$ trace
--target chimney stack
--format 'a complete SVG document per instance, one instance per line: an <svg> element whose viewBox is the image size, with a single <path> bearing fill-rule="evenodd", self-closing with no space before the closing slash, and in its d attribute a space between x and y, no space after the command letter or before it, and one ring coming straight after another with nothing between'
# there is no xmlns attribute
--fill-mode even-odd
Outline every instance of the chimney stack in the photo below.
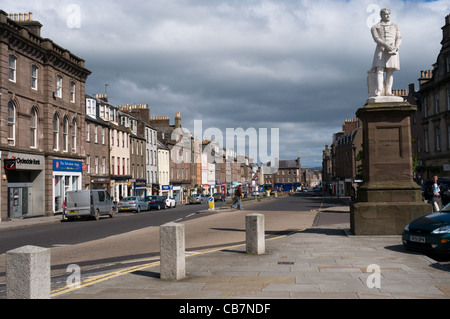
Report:
<svg viewBox="0 0 450 319"><path fill-rule="evenodd" d="M11 13L9 14L9 18L17 23L21 26L25 28L31 33L39 37L41 36L41 32L42 24L37 21L33 21L33 14L34 13L31 12L27 13Z"/></svg>

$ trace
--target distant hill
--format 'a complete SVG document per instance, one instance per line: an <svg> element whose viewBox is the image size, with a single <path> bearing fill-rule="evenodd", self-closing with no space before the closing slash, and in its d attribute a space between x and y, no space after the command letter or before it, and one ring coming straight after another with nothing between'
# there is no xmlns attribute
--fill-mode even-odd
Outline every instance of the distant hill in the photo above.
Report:
<svg viewBox="0 0 450 319"><path fill-rule="evenodd" d="M308 169L312 171L316 170L321 171L322 169L322 167L301 167L304 168Z"/></svg>

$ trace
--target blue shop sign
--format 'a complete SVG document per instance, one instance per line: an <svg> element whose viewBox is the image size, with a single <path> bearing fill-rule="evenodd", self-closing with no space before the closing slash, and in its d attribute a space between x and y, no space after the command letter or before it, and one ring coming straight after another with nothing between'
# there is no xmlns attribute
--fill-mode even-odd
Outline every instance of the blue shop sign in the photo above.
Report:
<svg viewBox="0 0 450 319"><path fill-rule="evenodd" d="M76 172L81 173L82 171L82 163L81 161L77 161L65 160L56 159L54 160L53 161L53 171L64 172Z"/></svg>
<svg viewBox="0 0 450 319"><path fill-rule="evenodd" d="M161 190L165 191L172 190L173 190L173 185L162 185Z"/></svg>

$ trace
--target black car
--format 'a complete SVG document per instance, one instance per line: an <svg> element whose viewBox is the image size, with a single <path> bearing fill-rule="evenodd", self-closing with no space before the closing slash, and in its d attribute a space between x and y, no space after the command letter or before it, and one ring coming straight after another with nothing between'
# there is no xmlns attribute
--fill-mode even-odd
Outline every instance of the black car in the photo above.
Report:
<svg viewBox="0 0 450 319"><path fill-rule="evenodd" d="M440 184L442 189L441 188L441 193L442 205L444 206L450 203L450 179L443 178L439 178L438 180L438 184ZM433 196L432 186L434 181L430 180L425 180L423 184L422 185L423 199L427 201L431 201Z"/></svg>
<svg viewBox="0 0 450 319"><path fill-rule="evenodd" d="M413 221L408 225L405 228L402 234L402 238L403 244L407 249L427 253L435 253L450 254L450 205L447 205L438 212L427 215Z"/></svg>

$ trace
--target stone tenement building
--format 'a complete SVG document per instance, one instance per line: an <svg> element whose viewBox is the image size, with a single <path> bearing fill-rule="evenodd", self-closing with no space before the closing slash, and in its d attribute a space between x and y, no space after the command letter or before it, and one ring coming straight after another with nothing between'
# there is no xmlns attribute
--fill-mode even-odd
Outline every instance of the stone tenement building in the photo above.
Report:
<svg viewBox="0 0 450 319"><path fill-rule="evenodd" d="M419 92L418 111L415 119L422 128L422 134L413 136L416 140L416 145L415 150L419 158L417 172L421 174L423 178L431 178L434 174L450 177L450 15L445 17L445 24L442 29L443 35L442 46L436 62L433 66L433 70L427 71L422 71L419 80L420 87ZM415 123L413 118L413 128Z"/></svg>
<svg viewBox="0 0 450 319"><path fill-rule="evenodd" d="M1 167L0 200L0 218L5 221L10 217L17 217L43 215L51 215L62 210L65 191L69 189L80 189L82 185L82 167L86 155L84 147L85 117L85 83L91 72L85 68L85 61L46 38L41 37L41 24L33 19L32 14L17 14L9 15L0 9L0 123L0 150L2 163Z"/></svg>

